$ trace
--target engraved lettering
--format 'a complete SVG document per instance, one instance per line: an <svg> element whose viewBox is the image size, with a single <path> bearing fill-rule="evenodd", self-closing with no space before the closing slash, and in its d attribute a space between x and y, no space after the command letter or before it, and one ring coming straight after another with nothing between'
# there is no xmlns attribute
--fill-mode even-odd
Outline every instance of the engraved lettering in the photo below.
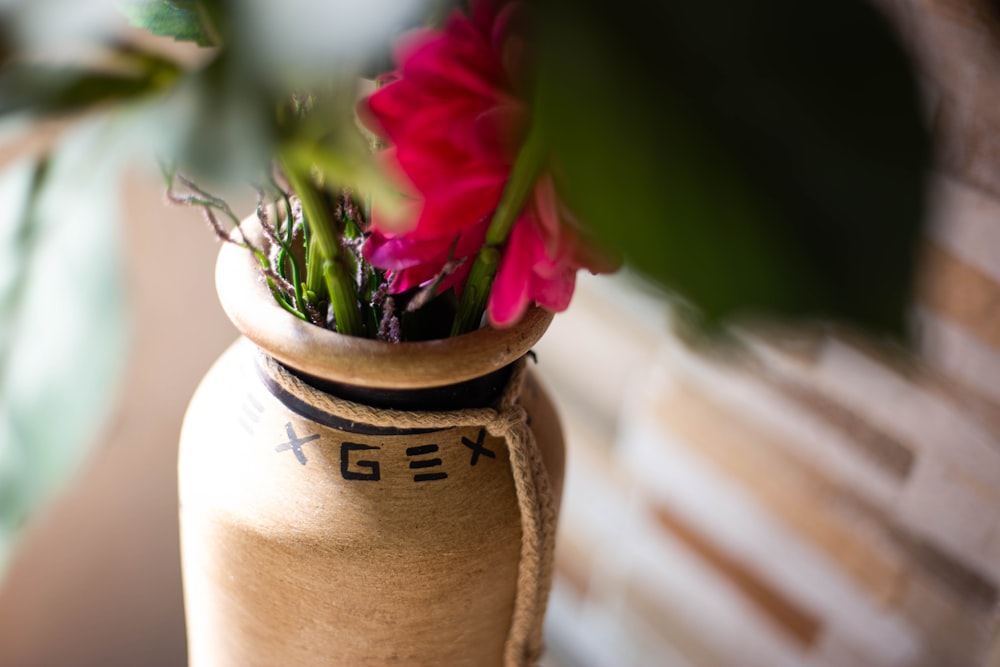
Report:
<svg viewBox="0 0 1000 667"><path fill-rule="evenodd" d="M369 481L380 481L380 467L378 461L364 460L358 460L353 462L355 468L366 470L366 472L351 469L350 453L356 451L380 450L381 447L348 442L343 442L341 446L340 457L342 477L346 480Z"/></svg>
<svg viewBox="0 0 1000 667"><path fill-rule="evenodd" d="M435 481L439 480L446 479L448 476L446 472L439 472L437 473L428 473L418 474L414 475L414 481L416 482Z"/></svg>
<svg viewBox="0 0 1000 667"><path fill-rule="evenodd" d="M254 435L256 428L259 423L261 414L265 409L249 392L245 396L245 401L239 404L240 411L236 415L236 419L240 426L250 435Z"/></svg>
<svg viewBox="0 0 1000 667"><path fill-rule="evenodd" d="M277 445L274 451L281 452L291 450L298 460L301 465L306 465L307 459L301 448L303 444L319 439L321 435L315 434L302 438L298 438L294 431L292 424L289 422L285 426L286 430L286 434L289 439L287 442Z"/></svg>
<svg viewBox="0 0 1000 667"><path fill-rule="evenodd" d="M412 470L418 470L438 467L442 466L442 459L436 457L411 460L408 467ZM407 457L423 456L436 453L439 449L438 444L429 444L406 448L406 453ZM413 482L435 481L448 478L447 472L433 472L429 473L419 473L413 475Z"/></svg>
<svg viewBox="0 0 1000 667"><path fill-rule="evenodd" d="M470 466L476 466L479 460L481 454L491 458L496 459L495 453L484 446L484 442L486 434L485 429L480 429L477 438L475 442L463 436L462 441L463 445L472 450L472 454L470 462Z"/></svg>

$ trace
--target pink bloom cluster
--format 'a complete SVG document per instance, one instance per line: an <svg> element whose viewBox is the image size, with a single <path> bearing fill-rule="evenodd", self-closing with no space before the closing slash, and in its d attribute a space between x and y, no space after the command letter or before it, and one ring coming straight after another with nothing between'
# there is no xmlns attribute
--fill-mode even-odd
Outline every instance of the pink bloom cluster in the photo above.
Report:
<svg viewBox="0 0 1000 667"><path fill-rule="evenodd" d="M366 122L390 144L382 155L384 166L411 200L403 225L381 219L376 208L373 233L366 244L366 256L373 265L391 270L392 292L401 292L435 279L450 260L467 260L440 285L460 291L499 201L526 132L530 111L516 89L522 78L526 42L519 32L524 10L520 3L491 0L474 3L470 16L455 11L441 31L423 30L410 33L396 48L397 67L389 83L370 96L361 109ZM537 182L530 200L515 222L505 247L487 307L488 319L497 327L515 323L533 301L557 313L569 306L577 269L606 270L611 268L585 242L568 209L560 202L551 178L545 173Z"/></svg>

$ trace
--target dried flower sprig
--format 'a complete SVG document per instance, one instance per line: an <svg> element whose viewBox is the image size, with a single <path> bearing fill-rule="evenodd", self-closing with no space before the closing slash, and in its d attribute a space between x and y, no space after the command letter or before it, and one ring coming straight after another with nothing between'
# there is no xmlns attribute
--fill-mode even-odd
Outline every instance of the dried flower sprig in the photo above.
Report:
<svg viewBox="0 0 1000 667"><path fill-rule="evenodd" d="M361 247L367 225L361 207L348 189L334 194L311 183L299 182L294 195L272 177L267 187L257 185L257 218L269 248L259 247L242 235L233 233L241 222L228 203L170 167L163 166L167 198L171 203L200 208L219 241L240 245L252 253L260 262L260 270L278 304L298 318L345 333L350 326L351 335L378 335L385 320L385 298L373 300L372 295L381 288L385 293L386 281L384 273L363 262ZM307 217L310 208L316 217L311 222ZM304 205L302 193L312 199ZM231 224L228 228L220 219L220 215ZM337 301L329 297L335 293Z"/></svg>

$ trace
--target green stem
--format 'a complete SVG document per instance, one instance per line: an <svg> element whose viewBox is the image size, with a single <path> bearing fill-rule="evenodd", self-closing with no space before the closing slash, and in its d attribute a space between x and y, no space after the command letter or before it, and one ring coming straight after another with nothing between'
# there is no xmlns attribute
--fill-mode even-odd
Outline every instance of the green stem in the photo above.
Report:
<svg viewBox="0 0 1000 667"><path fill-rule="evenodd" d="M306 278L305 283L306 291L312 303L329 300L329 293L321 271L319 268L324 260L319 243L313 243L309 245L306 257Z"/></svg>
<svg viewBox="0 0 1000 667"><path fill-rule="evenodd" d="M294 288L295 304L304 317L306 313L306 307L304 293L297 260L291 253L291 248L293 241L293 217L291 204L288 195L279 188L285 209L286 236L278 257L278 270L283 272L286 261L290 262L291 272L291 282Z"/></svg>
<svg viewBox="0 0 1000 667"><path fill-rule="evenodd" d="M271 278L265 276L265 281L277 303L284 309L301 320L309 321L307 316L287 301L278 287ZM261 265L266 268L268 264L266 258L261 260Z"/></svg>
<svg viewBox="0 0 1000 667"><path fill-rule="evenodd" d="M306 288L315 294L318 300L329 299L336 321L336 329L339 333L356 336L363 336L363 326L353 276L347 270L342 257L343 250L335 233L333 222L328 214L320 193L307 173L303 173L289 160L283 160L282 166L292 188L298 195L302 205L304 223L310 228L310 244L307 255Z"/></svg>
<svg viewBox="0 0 1000 667"><path fill-rule="evenodd" d="M451 335L456 336L479 328L501 258L501 250L548 160L548 147L543 138L544 134L536 123L533 127L515 162L499 203L488 228L484 244L475 259L462 294Z"/></svg>

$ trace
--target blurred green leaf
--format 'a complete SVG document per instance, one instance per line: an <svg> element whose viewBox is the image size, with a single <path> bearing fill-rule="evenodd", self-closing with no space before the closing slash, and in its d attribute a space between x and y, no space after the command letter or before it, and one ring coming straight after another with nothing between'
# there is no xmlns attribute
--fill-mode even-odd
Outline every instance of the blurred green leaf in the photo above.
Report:
<svg viewBox="0 0 1000 667"><path fill-rule="evenodd" d="M0 211L0 568L4 559L4 549L34 510L79 467L110 406L126 356L125 304L116 192L109 180L118 171L108 124L88 123L60 144L46 169L22 165L6 171L0 179L0 199L8 204Z"/></svg>
<svg viewBox="0 0 1000 667"><path fill-rule="evenodd" d="M320 84L332 73L338 73L345 67L354 69L368 65L369 72L388 54L395 37L401 32L422 23L430 0L367 0L360 2L301 0L226 0L227 25L226 46L242 65L273 82L287 81L290 72Z"/></svg>
<svg viewBox="0 0 1000 667"><path fill-rule="evenodd" d="M585 222L643 273L691 301L711 323L747 313L843 319L882 333L902 335L923 208L929 144L911 69L893 35L873 8L857 1L709 0L699 3L639 1L626 7L592 0L542 0L539 120L548 128L564 193Z"/></svg>
<svg viewBox="0 0 1000 667"><path fill-rule="evenodd" d="M25 168L11 169L7 177L13 183L12 190L23 189L23 193L14 194L12 200L21 204L8 211L14 224L8 226L7 234L1 239L9 254L4 274L0 276L0 313L5 326L0 331L0 377L4 377L13 352L11 331L21 310L28 285L20 275L31 263L39 242L37 209L40 193L45 183L49 168L49 156L42 156ZM23 187L19 188L19 180L24 180Z"/></svg>
<svg viewBox="0 0 1000 667"><path fill-rule="evenodd" d="M15 49L13 42L13 38L10 27L10 20L0 7L0 67L13 54Z"/></svg>
<svg viewBox="0 0 1000 667"><path fill-rule="evenodd" d="M38 237L37 204L47 171L48 159L43 157L33 164L26 163L7 169L0 179L0 196L14 204L5 210L10 223L0 228L6 232L0 238L0 249L5 255L0 274L0 399L13 383L6 380L10 375L10 365L15 352L14 342L27 288L23 275L37 251ZM9 401L0 400L0 572L2 572L10 546L18 529L28 514L30 487L35 485L22 474L26 466L27 453L22 451L14 425L14 416L8 407Z"/></svg>
<svg viewBox="0 0 1000 667"><path fill-rule="evenodd" d="M171 62L144 54L127 54L130 64L137 65L142 69L134 73L105 72L68 66L51 66L17 62L8 64L0 69L0 114L19 112L31 112L41 114L57 114L81 111L102 103L123 102L162 88L175 80L180 71Z"/></svg>
<svg viewBox="0 0 1000 667"><path fill-rule="evenodd" d="M146 30L157 36L170 37L178 41L194 42L200 46L211 46L219 43L217 31L211 19L210 3L199 0L120 0L119 7L132 25Z"/></svg>
<svg viewBox="0 0 1000 667"><path fill-rule="evenodd" d="M278 115L280 152L283 157L302 168L318 170L325 182L348 188L380 202L380 206L391 214L399 194L388 184L383 172L375 164L369 142L374 140L374 136L361 129L355 114L356 98L349 93L357 87L356 77L330 81L327 85L311 92L307 111L296 111L293 104L286 104Z"/></svg>
<svg viewBox="0 0 1000 667"><path fill-rule="evenodd" d="M262 174L268 173L276 142L275 109L282 98L278 91L272 90L256 79L226 52L198 71L188 73L167 98L149 110L145 132L158 154L176 163L181 171L196 178L230 184L262 181Z"/></svg>

